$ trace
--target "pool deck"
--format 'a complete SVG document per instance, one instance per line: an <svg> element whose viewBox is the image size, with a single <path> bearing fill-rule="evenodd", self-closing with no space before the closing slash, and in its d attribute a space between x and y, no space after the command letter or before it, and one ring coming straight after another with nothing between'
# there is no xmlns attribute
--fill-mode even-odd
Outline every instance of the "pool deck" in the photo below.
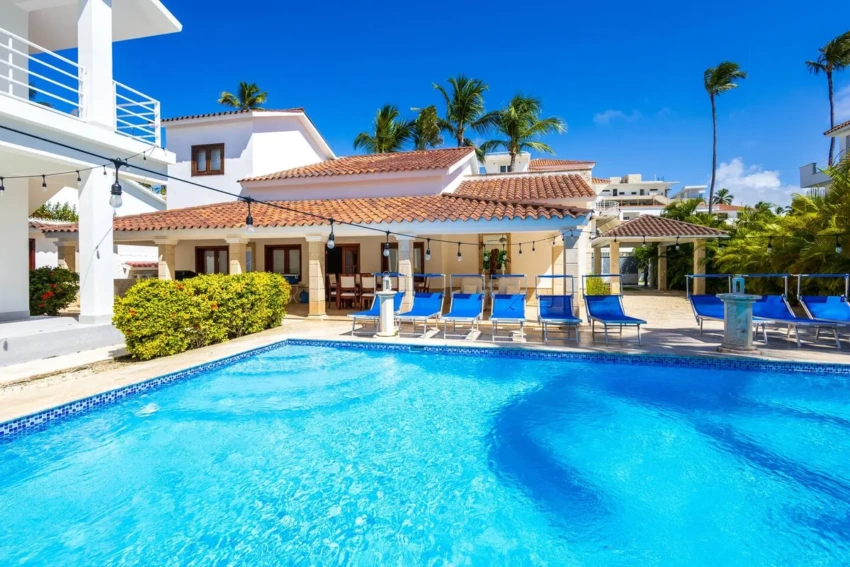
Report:
<svg viewBox="0 0 850 567"><path fill-rule="evenodd" d="M139 382L291 338L325 339L420 344L493 348L507 347L537 349L544 348L578 352L625 352L633 354L645 353L690 356L729 357L716 351L722 335L722 323L706 322L705 332L701 337L684 294L673 292L635 291L625 296L626 312L650 322L644 328L642 346L638 346L634 329L625 329L622 343L615 334L608 347L599 329L594 339L587 324L581 326L579 347L575 346L574 338L550 334L549 345L542 345L542 333L535 326L527 330L527 343L503 341L492 343L489 326L486 322L481 326L481 334L474 340L445 340L441 332L434 338L425 339L408 336L389 339L377 339L370 336L350 336L351 324L344 314L332 310L325 320L309 320L303 316L303 306L292 305L289 314L281 327L228 342L150 361L138 362L111 359L124 352L119 346L0 368L0 423L109 390ZM850 363L850 338L847 331L842 332L842 352L836 349L830 337L821 337L817 344L813 344L812 337L804 336L804 347L800 348L783 333L772 330L768 347L758 344L762 353L758 359L824 363Z"/></svg>

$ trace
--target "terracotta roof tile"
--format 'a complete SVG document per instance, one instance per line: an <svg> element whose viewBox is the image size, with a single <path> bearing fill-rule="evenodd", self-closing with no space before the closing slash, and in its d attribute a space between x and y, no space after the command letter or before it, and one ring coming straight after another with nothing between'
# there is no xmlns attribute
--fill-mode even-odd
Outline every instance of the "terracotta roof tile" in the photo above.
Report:
<svg viewBox="0 0 850 567"><path fill-rule="evenodd" d="M728 236L725 231L658 216L650 215L643 215L625 222L616 227L601 234L600 237L674 237L703 237L712 238Z"/></svg>
<svg viewBox="0 0 850 567"><path fill-rule="evenodd" d="M590 211L581 208L505 200L495 200L444 195L292 201L274 201L273 203L287 210L257 202L251 207L255 227L302 227L329 224L326 220L312 215L358 224L378 224L396 222L418 222L456 220L480 220L558 218L575 217ZM185 229L232 229L244 227L247 210L245 202L230 202L120 217L114 220L114 231L178 230ZM44 232L76 232L77 225L47 227Z"/></svg>
<svg viewBox="0 0 850 567"><path fill-rule="evenodd" d="M828 130L824 132L824 135L827 135L842 129L846 127L850 126L850 120L847 121L839 124Z"/></svg>
<svg viewBox="0 0 850 567"><path fill-rule="evenodd" d="M260 113L265 112L279 112L300 113L304 113L304 108L298 107L297 108L281 109L268 109L264 108L250 109L243 109L200 114L191 115L167 118L161 120L162 123L173 122L185 120L204 118L230 115L243 114L251 112L256 112Z"/></svg>
<svg viewBox="0 0 850 567"><path fill-rule="evenodd" d="M483 176L471 178L462 182L453 195L502 200L518 200L529 201L586 197L593 198L597 195L582 176L574 174L532 175L512 175L501 177Z"/></svg>
<svg viewBox="0 0 850 567"><path fill-rule="evenodd" d="M529 165L529 170L533 171L543 169L554 169L558 167L582 165L592 165L596 163L594 161L578 160L569 160L545 158L531 159Z"/></svg>
<svg viewBox="0 0 850 567"><path fill-rule="evenodd" d="M610 183L610 179L593 177L592 179L592 183L597 184L608 184Z"/></svg>
<svg viewBox="0 0 850 567"><path fill-rule="evenodd" d="M446 169L474 152L473 147L456 148L348 156L282 171L266 175L246 178L239 181L262 181L283 179L383 173L439 169Z"/></svg>
<svg viewBox="0 0 850 567"><path fill-rule="evenodd" d="M123 263L130 268L157 268L159 264L157 261L128 261Z"/></svg>
<svg viewBox="0 0 850 567"><path fill-rule="evenodd" d="M31 218L28 222L30 228L41 229L57 227L70 226L75 226L75 223L67 221L63 221L44 219Z"/></svg>

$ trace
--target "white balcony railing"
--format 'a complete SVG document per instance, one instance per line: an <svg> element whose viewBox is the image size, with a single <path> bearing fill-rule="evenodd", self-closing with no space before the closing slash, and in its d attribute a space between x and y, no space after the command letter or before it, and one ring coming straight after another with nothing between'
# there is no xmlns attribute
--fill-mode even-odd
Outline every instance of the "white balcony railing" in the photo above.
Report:
<svg viewBox="0 0 850 567"><path fill-rule="evenodd" d="M83 91L83 81L85 74L83 67L71 60L43 48L0 27L0 90L3 94L31 102L53 110L77 117L82 116L84 100Z"/></svg>
<svg viewBox="0 0 850 567"><path fill-rule="evenodd" d="M160 107L160 102L134 89L115 81L114 86L115 92L116 130L120 133L141 141L157 146L161 146Z"/></svg>
<svg viewBox="0 0 850 567"><path fill-rule="evenodd" d="M45 49L0 27L0 95L14 97L53 112L58 112L85 121L87 117L86 106L87 100L84 91L86 72L83 66L65 57ZM161 127L160 102L132 88L115 81L112 86L115 105L114 127L116 132L151 145L161 146Z"/></svg>

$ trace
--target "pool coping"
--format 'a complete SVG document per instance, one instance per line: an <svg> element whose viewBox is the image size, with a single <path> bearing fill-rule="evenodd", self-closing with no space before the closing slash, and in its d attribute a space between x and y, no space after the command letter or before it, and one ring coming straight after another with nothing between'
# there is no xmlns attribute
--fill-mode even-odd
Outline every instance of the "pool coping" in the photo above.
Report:
<svg viewBox="0 0 850 567"><path fill-rule="evenodd" d="M568 351L554 347L533 347L475 344L460 346L440 344L425 344L414 341L395 342L394 343L358 340L303 338L291 337L278 341L127 385L122 386L6 421L0 423L0 444L46 428L51 425L116 403L124 399L143 393L213 370L228 366L250 357L285 346L314 346L328 348L499 358L513 358L529 360L560 360L572 362L591 362L619 365L673 366L704 369L741 370L767 370L790 373L809 373L828 375L850 376L850 364L782 361L751 358L733 358L720 356Z"/></svg>

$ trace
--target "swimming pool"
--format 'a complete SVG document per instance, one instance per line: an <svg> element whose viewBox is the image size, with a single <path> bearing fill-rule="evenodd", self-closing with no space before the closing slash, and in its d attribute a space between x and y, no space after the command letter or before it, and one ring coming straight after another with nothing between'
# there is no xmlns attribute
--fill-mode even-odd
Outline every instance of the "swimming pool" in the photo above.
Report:
<svg viewBox="0 0 850 567"><path fill-rule="evenodd" d="M39 431L15 433L0 446L0 565L444 565L845 565L850 563L850 384L846 372L736 363L739 369L723 370L713 362L680 360L661 364L635 364L633 359L501 352L484 356L443 353L284 344L100 407L70 419L59 419Z"/></svg>

